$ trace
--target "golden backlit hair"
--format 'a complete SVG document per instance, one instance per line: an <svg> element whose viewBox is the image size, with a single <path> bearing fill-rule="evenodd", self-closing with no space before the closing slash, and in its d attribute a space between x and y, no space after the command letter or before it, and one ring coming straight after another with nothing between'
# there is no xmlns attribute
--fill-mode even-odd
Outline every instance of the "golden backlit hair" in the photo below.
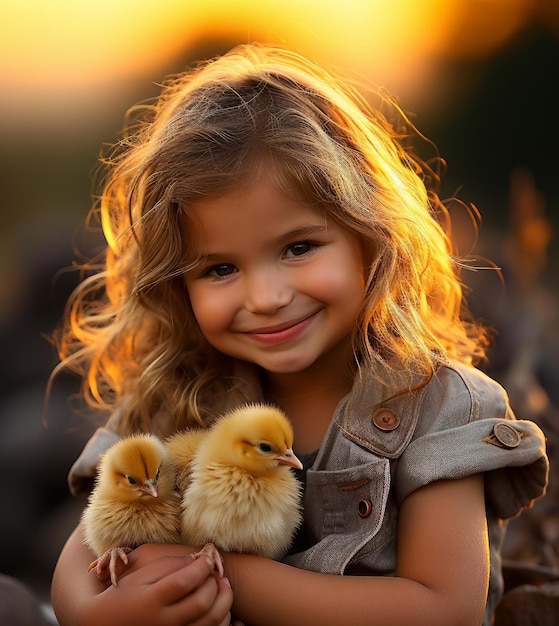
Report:
<svg viewBox="0 0 559 626"><path fill-rule="evenodd" d="M169 80L154 103L133 109L124 136L106 160L107 171L98 208L108 246L104 263L81 283L68 302L66 324L59 337L61 364L84 374L84 392L89 403L106 408L122 407L125 428L146 430L151 416L161 408L174 417L176 427L209 421L219 398L235 389L231 360L212 349L202 337L191 310L182 276L189 251L182 217L197 198L225 193L241 186L262 164L272 165L277 185L296 188L305 200L361 239L368 262L366 296L354 335L355 358L362 366L394 360L427 380L439 365L453 358L467 363L483 355L484 337L479 328L463 320L464 306L461 282L446 229L447 213L437 194L438 177L403 144L414 128L395 104L379 96L378 107L332 73L285 49L247 44ZM391 112L393 120L380 113L379 106Z"/></svg>

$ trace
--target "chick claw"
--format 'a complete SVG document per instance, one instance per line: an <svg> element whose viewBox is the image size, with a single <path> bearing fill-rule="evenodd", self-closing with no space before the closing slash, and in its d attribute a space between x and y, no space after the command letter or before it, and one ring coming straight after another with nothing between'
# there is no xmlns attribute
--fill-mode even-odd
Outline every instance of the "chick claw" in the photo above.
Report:
<svg viewBox="0 0 559 626"><path fill-rule="evenodd" d="M129 547L116 547L106 551L104 554L90 564L88 568L88 573L95 568L98 578L101 578L103 572L108 566L111 580L113 586L117 587L116 563L118 558L126 565L128 564L127 554L133 550Z"/></svg>
<svg viewBox="0 0 559 626"><path fill-rule="evenodd" d="M190 554L195 559L205 555L212 561L220 579L224 576L224 571L223 562L220 554L216 547L211 543L207 543L197 552Z"/></svg>

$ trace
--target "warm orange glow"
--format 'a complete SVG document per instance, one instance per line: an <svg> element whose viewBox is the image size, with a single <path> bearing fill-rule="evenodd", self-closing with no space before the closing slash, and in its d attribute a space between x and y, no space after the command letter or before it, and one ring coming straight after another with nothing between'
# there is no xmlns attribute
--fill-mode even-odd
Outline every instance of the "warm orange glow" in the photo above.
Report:
<svg viewBox="0 0 559 626"><path fill-rule="evenodd" d="M534 5L533 0L452 0L449 4L452 8L452 19L444 30L444 36L442 52L450 56L455 56L459 57L486 56L503 44L522 27L531 16Z"/></svg>
<svg viewBox="0 0 559 626"><path fill-rule="evenodd" d="M265 2L250 0L194 0L187 2L183 0L131 0L84 2L69 0L27 0L20 3L6 3L2 8L2 29L0 41L4 76L15 83L24 84L31 81L55 86L70 82L76 84L94 83L128 71L144 73L169 58L204 33L230 35L241 41L259 40L279 42L335 60L345 65L397 68L406 52L423 46L422 42L441 36L437 23L447 12L448 0L408 0L392 1L349 0L343 3L338 0L269 0Z"/></svg>
<svg viewBox="0 0 559 626"><path fill-rule="evenodd" d="M24 84L30 82L47 84L54 87L67 83L81 84L94 83L114 75L122 75L124 70L142 72L155 66L182 46L179 34L183 29L177 21L178 17L184 17L184 2L166 0L161 3L142 0L97 0L93 2L76 2L72 0L24 0L20 2L3 3L0 13L0 48L4 77L14 83Z"/></svg>
<svg viewBox="0 0 559 626"><path fill-rule="evenodd" d="M501 44L519 28L533 7L532 0L271 0L264 2L245 0L100 0L92 2L69 0L23 0L19 2L3 2L0 8L0 60L4 92L1 107L23 115L29 95L39 96L42 108L78 108L82 105L98 106L105 96L137 76L145 76L147 80L158 80L181 52L186 54L195 41L208 37L226 36L228 41L245 42L250 41L279 42L314 58L385 85L406 99L423 85L441 54L466 55L485 54Z"/></svg>

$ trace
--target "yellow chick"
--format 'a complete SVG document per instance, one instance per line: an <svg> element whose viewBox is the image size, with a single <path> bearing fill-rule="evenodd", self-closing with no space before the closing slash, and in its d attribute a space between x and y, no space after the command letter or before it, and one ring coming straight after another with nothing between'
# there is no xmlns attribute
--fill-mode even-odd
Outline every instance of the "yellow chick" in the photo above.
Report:
<svg viewBox="0 0 559 626"><path fill-rule="evenodd" d="M141 434L127 437L113 444L104 454L101 459L95 485L82 516L85 542L98 558L90 565L89 570L95 568L99 577L108 566L113 585L117 586L116 564L119 558L127 565L127 553L144 543L181 543L180 524L180 497L175 488L174 476L171 467L167 462L167 453L163 442L152 434Z"/></svg>
<svg viewBox="0 0 559 626"><path fill-rule="evenodd" d="M175 480L176 488L180 494L183 494L190 482L192 473L194 456L196 451L202 442L207 436L209 430L200 429L184 430L169 437L165 442L168 461L175 476Z"/></svg>
<svg viewBox="0 0 559 626"><path fill-rule="evenodd" d="M292 451L293 431L287 417L277 408L261 404L242 406L226 414L209 429L203 438L198 435L197 448L191 462L189 481L182 495L181 531L184 543L191 545L213 544L221 550L243 552L277 559L284 555L291 544L295 531L301 522L300 495L299 483L290 468L302 469L302 464ZM176 436L188 442L192 434L188 432Z"/></svg>

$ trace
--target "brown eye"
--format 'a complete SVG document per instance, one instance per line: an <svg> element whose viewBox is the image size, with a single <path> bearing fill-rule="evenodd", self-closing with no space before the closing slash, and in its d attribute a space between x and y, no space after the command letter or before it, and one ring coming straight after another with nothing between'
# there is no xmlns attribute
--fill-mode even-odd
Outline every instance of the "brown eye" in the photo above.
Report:
<svg viewBox="0 0 559 626"><path fill-rule="evenodd" d="M219 276L224 276L228 275L234 271L234 269L232 265L228 264L224 264L217 266L214 268L214 272Z"/></svg>
<svg viewBox="0 0 559 626"><path fill-rule="evenodd" d="M138 484L137 483L137 482L134 478L130 476L126 476L127 480L128 480L129 484L134 485Z"/></svg>
<svg viewBox="0 0 559 626"><path fill-rule="evenodd" d="M263 442L259 444L258 447L262 452L267 453L272 451L272 447L269 443Z"/></svg>
<svg viewBox="0 0 559 626"><path fill-rule="evenodd" d="M312 246L309 242L300 242L290 246L288 250L291 256L299 256L303 255L307 253L311 250Z"/></svg>
<svg viewBox="0 0 559 626"><path fill-rule="evenodd" d="M205 276L217 278L224 278L234 273L238 270L234 265L226 263L221 264L210 267L205 271L203 275Z"/></svg>

